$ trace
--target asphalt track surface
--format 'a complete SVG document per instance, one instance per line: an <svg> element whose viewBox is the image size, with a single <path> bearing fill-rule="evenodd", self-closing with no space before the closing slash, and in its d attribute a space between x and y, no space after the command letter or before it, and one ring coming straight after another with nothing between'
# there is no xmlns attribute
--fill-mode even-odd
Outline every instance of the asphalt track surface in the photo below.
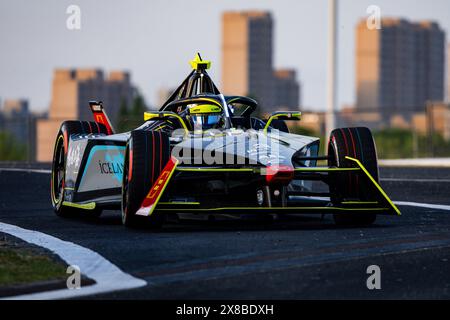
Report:
<svg viewBox="0 0 450 320"><path fill-rule="evenodd" d="M97 252L126 272L149 283L146 287L137 289L107 293L91 298L126 299L450 299L450 211L401 205L402 217L379 217L375 225L367 228L337 228L329 215L322 219L316 216L292 217L271 223L252 221L213 222L185 221L166 225L159 231L126 229L121 224L119 212L107 211L98 221L84 218L59 218L52 211L49 196L49 174L36 172L4 171L0 170L0 221L49 234L63 240L70 241ZM450 205L450 169L405 169L381 168L382 185L393 200L433 204ZM367 290L367 267L371 265L378 265L381 270L381 290Z"/></svg>

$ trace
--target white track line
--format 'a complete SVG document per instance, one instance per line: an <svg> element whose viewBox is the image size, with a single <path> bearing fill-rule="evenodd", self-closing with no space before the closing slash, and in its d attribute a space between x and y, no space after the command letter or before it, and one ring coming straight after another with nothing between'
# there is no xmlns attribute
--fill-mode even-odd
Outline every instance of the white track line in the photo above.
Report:
<svg viewBox="0 0 450 320"><path fill-rule="evenodd" d="M384 182L409 182L428 183L450 183L450 179L415 179L403 178L405 179L399 178L381 178L381 181Z"/></svg>
<svg viewBox="0 0 450 320"><path fill-rule="evenodd" d="M33 173L37 173L50 174L51 172L51 170L39 169L28 169L10 168L0 168L0 172L4 171L9 172L20 172Z"/></svg>
<svg viewBox="0 0 450 320"><path fill-rule="evenodd" d="M395 201L394 203L399 206L406 206L417 207L433 209L440 210L450 211L450 205L429 204L421 203L409 202Z"/></svg>
<svg viewBox="0 0 450 320"><path fill-rule="evenodd" d="M147 281L136 278L122 271L116 266L97 253L74 243L61 240L55 237L40 232L25 229L12 225L0 222L0 232L6 233L23 240L29 243L43 247L53 252L63 259L69 265L77 265L80 269L81 273L96 282L94 285L87 286L83 286L79 289L62 289L44 292L8 297L5 299L23 300L63 299L123 290L138 288L147 285Z"/></svg>
<svg viewBox="0 0 450 320"><path fill-rule="evenodd" d="M427 159L424 158L420 159L408 159L386 160L379 160L380 166L385 167L396 167L419 168L450 168L450 158L429 158Z"/></svg>

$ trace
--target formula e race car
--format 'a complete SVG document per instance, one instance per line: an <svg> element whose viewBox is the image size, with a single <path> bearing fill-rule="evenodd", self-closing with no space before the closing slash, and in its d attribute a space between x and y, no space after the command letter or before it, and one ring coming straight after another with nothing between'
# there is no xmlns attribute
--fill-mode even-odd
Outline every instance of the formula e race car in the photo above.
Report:
<svg viewBox="0 0 450 320"><path fill-rule="evenodd" d="M249 97L223 96L207 73L211 63L198 55L191 61L192 71L159 110L145 112L143 124L130 132L115 133L101 102L93 101L89 103L95 121L65 121L61 126L55 142L51 181L51 201L57 216L81 211L97 217L105 209L121 209L123 225L159 227L169 217L189 216L213 218L219 217L264 216L276 217L281 214L333 214L335 222L342 225L369 225L375 222L377 214L400 215L399 211L379 185L376 147L371 132L366 128L346 128L334 130L328 140L328 156L319 156L320 138L291 134L286 122L301 119L301 112L275 112L265 120L252 116L257 108L257 102Z"/></svg>

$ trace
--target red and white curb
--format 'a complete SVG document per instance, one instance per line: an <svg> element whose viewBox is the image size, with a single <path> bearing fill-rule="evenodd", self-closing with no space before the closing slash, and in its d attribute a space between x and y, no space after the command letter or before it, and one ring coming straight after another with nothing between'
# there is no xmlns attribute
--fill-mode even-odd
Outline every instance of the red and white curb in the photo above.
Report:
<svg viewBox="0 0 450 320"><path fill-rule="evenodd" d="M69 265L75 265L79 267L82 274L96 282L94 285L84 286L78 289L60 289L51 291L28 294L3 298L7 300L35 300L58 299L66 299L117 291L139 288L147 285L147 281L136 278L131 275L124 272L99 254L89 249L73 243L59 239L41 232L25 229L12 225L0 222L0 232L8 234L21 239L27 242L47 249L57 255Z"/></svg>

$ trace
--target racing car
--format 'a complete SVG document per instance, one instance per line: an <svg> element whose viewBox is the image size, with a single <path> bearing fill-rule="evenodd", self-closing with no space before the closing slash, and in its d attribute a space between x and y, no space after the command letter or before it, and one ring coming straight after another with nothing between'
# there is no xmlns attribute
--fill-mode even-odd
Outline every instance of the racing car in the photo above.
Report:
<svg viewBox="0 0 450 320"><path fill-rule="evenodd" d="M380 187L376 147L370 130L366 128L343 128L334 130L327 142L328 155L319 156L320 138L290 133L287 121L301 121L301 113L297 111L278 111L263 119L254 116L258 103L252 98L241 96L223 96L207 73L212 63L197 56L190 62L192 71L158 111L145 112L142 125L130 132L116 133L100 100L88 102L95 121L64 121L57 135L54 150L51 180L51 200L56 215L63 216L83 211L96 218L105 209L120 209L123 225L131 227L143 226L159 227L170 217L185 215L213 218L219 216L239 217L246 215L278 217L282 214L332 214L337 224L365 226L375 223L377 215L400 215L400 211Z"/></svg>

